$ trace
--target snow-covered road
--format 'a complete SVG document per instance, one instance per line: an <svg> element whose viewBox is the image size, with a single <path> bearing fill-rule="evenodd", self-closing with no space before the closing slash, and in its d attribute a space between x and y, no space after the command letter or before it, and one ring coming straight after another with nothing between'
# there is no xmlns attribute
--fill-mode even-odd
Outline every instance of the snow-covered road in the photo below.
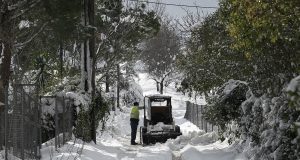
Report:
<svg viewBox="0 0 300 160"><path fill-rule="evenodd" d="M205 133L188 121L183 118L185 113L185 101L189 100L187 97L177 92L176 91L174 86L171 85L165 89L166 94L172 96L173 114L176 124L180 126L183 135L174 140L169 140L163 144L158 143L154 145L146 146L137 145L135 146L130 145L130 131L129 116L130 108L124 107L122 112L118 111L112 112L107 124L106 131L102 133L98 129L97 144L91 143L84 143L79 140L74 140L69 142L58 150L58 152L54 151L54 147L48 143L44 145L42 152L42 160L56 159L71 160L71 159L94 160L165 160L242 160L247 159L242 155L238 154L234 148L227 144L229 143L217 141L217 137L215 133ZM139 78L136 80L142 88L144 95L156 94L156 85L154 81L148 79L147 74L139 74ZM137 142L139 142L139 132L137 138ZM144 114L140 114L140 120ZM199 100L198 103L204 103ZM141 120L140 125L144 123Z"/></svg>

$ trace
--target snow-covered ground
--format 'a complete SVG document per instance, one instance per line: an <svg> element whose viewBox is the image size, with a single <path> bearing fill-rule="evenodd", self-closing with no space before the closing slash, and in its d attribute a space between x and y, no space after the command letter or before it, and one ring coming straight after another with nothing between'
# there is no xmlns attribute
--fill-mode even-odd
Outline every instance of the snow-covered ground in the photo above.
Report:
<svg viewBox="0 0 300 160"><path fill-rule="evenodd" d="M42 154L42 160L56 159L69 160L73 159L92 160L134 160L183 160L242 160L247 159L242 155L237 153L236 149L232 146L229 146L226 141L222 142L218 141L216 133L205 133L193 124L183 118L185 113L185 101L189 100L189 98L177 92L174 86L171 85L165 89L167 95L172 96L173 114L176 124L180 126L183 135L175 139L169 139L166 143L162 144L158 143L154 145L144 146L138 145L134 146L130 145L130 132L129 115L130 109L124 106L122 111L111 112L111 115L107 123L106 131L102 133L98 129L97 144L91 143L84 143L80 140L72 140L60 148L56 152L52 142L43 145ZM141 73L136 80L138 84L143 88L144 95L156 94L156 86L154 81L148 79L147 74ZM142 117L143 115L141 110L140 115L140 125L143 125ZM203 100L199 99L196 103L205 103ZM139 142L139 134L138 132L136 141Z"/></svg>

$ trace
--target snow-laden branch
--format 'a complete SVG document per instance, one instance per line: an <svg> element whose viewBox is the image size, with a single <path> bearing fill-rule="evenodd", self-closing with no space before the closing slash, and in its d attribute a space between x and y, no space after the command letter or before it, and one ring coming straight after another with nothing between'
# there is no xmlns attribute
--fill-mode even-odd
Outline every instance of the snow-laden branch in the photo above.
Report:
<svg viewBox="0 0 300 160"><path fill-rule="evenodd" d="M31 3L26 0L22 0L24 1L19 1L19 2L13 5L9 6L8 5L8 10L17 12L11 17L11 19L15 19L21 16L25 13L29 11L37 5L40 1L41 0L35 0L31 1ZM26 6L27 5L29 6Z"/></svg>
<svg viewBox="0 0 300 160"><path fill-rule="evenodd" d="M39 32L37 32L27 40L24 42L15 44L16 49L17 48L21 48L32 41L35 37L37 37L40 32L42 32L45 27L48 23L47 21L46 23L44 23L38 31Z"/></svg>
<svg viewBox="0 0 300 160"><path fill-rule="evenodd" d="M9 11L11 11L19 9L19 8L27 3L27 0L20 0L22 1L18 1L17 3L10 5L7 7Z"/></svg>

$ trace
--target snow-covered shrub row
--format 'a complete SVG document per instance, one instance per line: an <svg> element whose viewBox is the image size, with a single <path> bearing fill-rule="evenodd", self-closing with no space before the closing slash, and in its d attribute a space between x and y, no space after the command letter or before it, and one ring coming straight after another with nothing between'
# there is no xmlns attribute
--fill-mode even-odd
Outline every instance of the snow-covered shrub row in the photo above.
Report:
<svg viewBox="0 0 300 160"><path fill-rule="evenodd" d="M294 143L299 144L300 144L300 118L299 114L300 110L300 76L297 77L290 81L290 83L286 89L286 91L288 94L289 104L296 109L296 112L298 112L298 117L295 123L295 129L297 129L297 133L298 135L296 139L295 138ZM297 150L300 151L300 145L298 145L297 148ZM298 152L299 153L297 158L300 159L300 153Z"/></svg>
<svg viewBox="0 0 300 160"><path fill-rule="evenodd" d="M109 105L107 99L109 98L104 95L100 95L99 93L96 97L94 102L92 102L90 94L85 92L81 90L80 85L80 79L77 77L65 77L62 82L53 87L52 91L44 95L47 96L56 96L62 98L69 99L74 103L72 103L74 127L73 132L75 136L81 138L86 141L90 141L90 120L91 122L90 116L92 105L96 106L94 111L96 119L96 125L98 125L100 121L105 122L105 118L108 111L108 107ZM55 114L55 104L59 105L58 106L58 110L62 110L62 104L56 103L54 98L43 98L41 102L42 109L43 142L47 140L54 137L55 129L55 122L54 118Z"/></svg>
<svg viewBox="0 0 300 160"><path fill-rule="evenodd" d="M296 148L299 147L299 143L295 143L296 133L293 127L297 117L299 117L299 113L296 113L294 109L288 105L287 97L284 92L278 97L268 97L266 94L260 97L256 97L251 93L247 93L251 95L242 105L243 110L243 114L239 126L240 126L241 138L245 143L247 155L253 159L273 159L277 160L284 159L297 159L296 157L300 150Z"/></svg>
<svg viewBox="0 0 300 160"><path fill-rule="evenodd" d="M234 130L235 134L229 134L233 131L227 128L227 134L224 136L235 136L236 140L241 142L242 146L244 146L244 150L243 150L249 159L257 160L262 159L273 159L277 160L286 159L300 159L300 150L299 135L297 135L297 125L300 119L300 112L294 106L300 106L294 104L299 104L296 99L299 98L299 77L294 79L286 90L287 92L283 91L279 96L275 97L265 94L259 97L255 96L250 89L248 91L237 86L242 86L239 84L246 84L235 81L230 81L224 84L226 85L220 88L221 90L216 97L214 103L208 105L208 109L207 116L209 120L219 125L223 125L222 120L227 122L227 127L231 124L236 124L238 128ZM242 97L245 96L246 100L242 102ZM244 91L242 92L236 92L238 91Z"/></svg>

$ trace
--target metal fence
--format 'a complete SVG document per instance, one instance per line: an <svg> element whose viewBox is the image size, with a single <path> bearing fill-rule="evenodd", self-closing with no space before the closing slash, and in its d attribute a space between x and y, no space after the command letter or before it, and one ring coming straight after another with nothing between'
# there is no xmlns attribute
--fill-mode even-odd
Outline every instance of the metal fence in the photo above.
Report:
<svg viewBox="0 0 300 160"><path fill-rule="evenodd" d="M44 110L51 109L46 105L42 105L41 99L51 99L54 101L53 108L53 112L52 121L47 121L53 124L54 132L53 136L43 140L47 141L54 137L56 149L71 139L72 135L73 117L73 100L68 98L52 96L50 97L40 97L38 94L38 88L36 85L26 84L19 84L12 87L4 89L0 94L0 96L5 97L4 105L0 105L0 151L4 149L4 156L2 155L5 160L18 159L40 159L41 157L40 149L43 142L42 137L48 133L42 132L44 127L42 115L47 111Z"/></svg>
<svg viewBox="0 0 300 160"><path fill-rule="evenodd" d="M185 118L206 132L218 131L218 127L214 125L209 123L204 119L203 114L205 109L205 105L199 105L192 103L188 101L186 101L186 112L184 118Z"/></svg>
<svg viewBox="0 0 300 160"><path fill-rule="evenodd" d="M6 125L5 120L5 100L1 100L3 101L0 101L0 150L4 150L3 149L5 142L5 123ZM0 89L0 96L3 97L7 97L5 96L6 94L6 89Z"/></svg>
<svg viewBox="0 0 300 160"><path fill-rule="evenodd" d="M41 109L43 114L47 114L48 112L53 118L53 130L48 130L45 132L43 132L43 137L47 136L46 137L46 139L44 138L43 139L47 140L54 138L55 146L56 149L64 144L72 138L73 117L73 100L68 98L55 96L41 96L42 109ZM50 122L52 121L48 119L47 119L42 119Z"/></svg>
<svg viewBox="0 0 300 160"><path fill-rule="evenodd" d="M17 157L21 159L39 159L40 157L41 140L40 137L41 132L40 119L40 107L38 101L38 88L36 85L26 84L19 84L14 86L10 89L5 89L4 93L5 97L5 101L4 112L1 113L4 114L4 123L2 117L1 122L1 130L4 128L4 131L1 131L0 136L5 138L3 138L4 143L2 145L5 149L5 159L12 159L12 157Z"/></svg>

